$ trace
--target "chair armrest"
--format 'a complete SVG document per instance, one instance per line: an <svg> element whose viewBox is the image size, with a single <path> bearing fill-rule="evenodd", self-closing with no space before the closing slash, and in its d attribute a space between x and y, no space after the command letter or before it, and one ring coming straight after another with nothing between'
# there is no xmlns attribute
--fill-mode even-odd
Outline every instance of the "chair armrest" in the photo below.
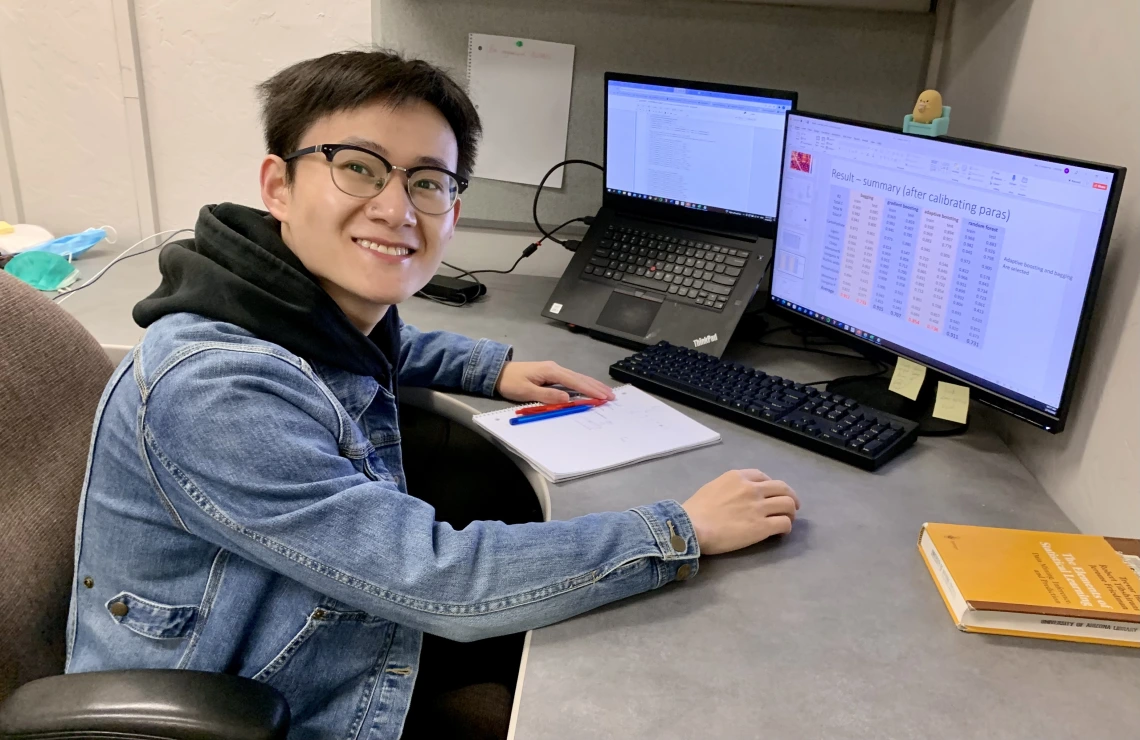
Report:
<svg viewBox="0 0 1140 740"><path fill-rule="evenodd" d="M0 738L46 738L59 739L98 736L119 738L144 737L178 740L278 740L286 737L291 719L286 700L273 688L246 678L222 674L177 670L125 670L53 676L33 681L14 691L0 707Z"/></svg>

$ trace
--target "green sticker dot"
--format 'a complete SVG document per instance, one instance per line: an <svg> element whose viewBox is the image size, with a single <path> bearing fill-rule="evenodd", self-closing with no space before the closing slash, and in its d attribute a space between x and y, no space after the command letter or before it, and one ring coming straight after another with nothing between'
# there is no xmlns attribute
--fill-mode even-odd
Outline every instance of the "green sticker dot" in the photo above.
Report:
<svg viewBox="0 0 1140 740"><path fill-rule="evenodd" d="M519 40L520 41L516 41L516 47L522 47L523 45L523 41Z"/></svg>

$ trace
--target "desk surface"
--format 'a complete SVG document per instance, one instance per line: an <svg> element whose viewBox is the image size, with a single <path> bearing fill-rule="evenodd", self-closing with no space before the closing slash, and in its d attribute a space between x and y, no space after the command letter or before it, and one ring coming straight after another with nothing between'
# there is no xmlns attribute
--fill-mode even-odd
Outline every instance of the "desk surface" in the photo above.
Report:
<svg viewBox="0 0 1140 740"><path fill-rule="evenodd" d="M515 736L521 740L552 737L633 738L1088 738L1135 737L1140 721L1140 650L958 633L916 549L918 530L925 520L1072 532L1074 527L983 420L962 437L922 440L878 473L863 472L695 410L684 411L722 434L723 444L551 487L551 516L564 519L594 511L619 510L663 498L684 499L709 480L730 468L757 467L792 484L804 505L792 534L732 555L704 558L699 577L533 632L522 681ZM538 316L554 280L510 276L493 279L487 300L458 310L415 298L401 307L401 316L422 328L440 328L514 343L517 359L551 359L600 378L629 351L575 334ZM130 321L129 308L158 284L154 254L117 264L101 281L64 303L103 343L133 344L143 333ZM735 341L725 357L801 380L818 380L859 369L847 361L775 350ZM475 409L488 410L504 404L487 399L463 398ZM98 253L83 263L97 267L110 256Z"/></svg>

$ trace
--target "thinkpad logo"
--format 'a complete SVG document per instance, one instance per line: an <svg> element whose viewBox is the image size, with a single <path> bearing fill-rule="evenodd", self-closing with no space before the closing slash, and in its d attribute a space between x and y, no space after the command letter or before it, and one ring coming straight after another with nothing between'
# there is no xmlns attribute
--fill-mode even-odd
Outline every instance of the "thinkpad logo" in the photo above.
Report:
<svg viewBox="0 0 1140 740"><path fill-rule="evenodd" d="M700 347L718 341L718 336L714 333L701 338L695 339L694 338L693 343L694 347Z"/></svg>

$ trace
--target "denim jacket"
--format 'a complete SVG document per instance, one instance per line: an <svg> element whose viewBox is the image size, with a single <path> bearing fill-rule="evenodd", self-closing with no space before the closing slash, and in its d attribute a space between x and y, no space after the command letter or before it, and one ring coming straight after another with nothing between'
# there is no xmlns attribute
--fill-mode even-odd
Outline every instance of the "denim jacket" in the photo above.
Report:
<svg viewBox="0 0 1140 740"><path fill-rule="evenodd" d="M458 531L434 520L432 507L406 493L394 390L373 379L314 364L233 325L177 312L158 320L113 374L98 408L77 528L74 581L67 637L67 672L136 668L180 668L237 674L267 683L282 692L291 707L291 738L399 738L413 687L423 631L465 641L536 628L661 585L696 572L699 552L689 519L677 502L665 501L619 513L602 513L565 521L512 525L483 520ZM510 349L502 344L402 326L398 383L491 395Z"/></svg>

